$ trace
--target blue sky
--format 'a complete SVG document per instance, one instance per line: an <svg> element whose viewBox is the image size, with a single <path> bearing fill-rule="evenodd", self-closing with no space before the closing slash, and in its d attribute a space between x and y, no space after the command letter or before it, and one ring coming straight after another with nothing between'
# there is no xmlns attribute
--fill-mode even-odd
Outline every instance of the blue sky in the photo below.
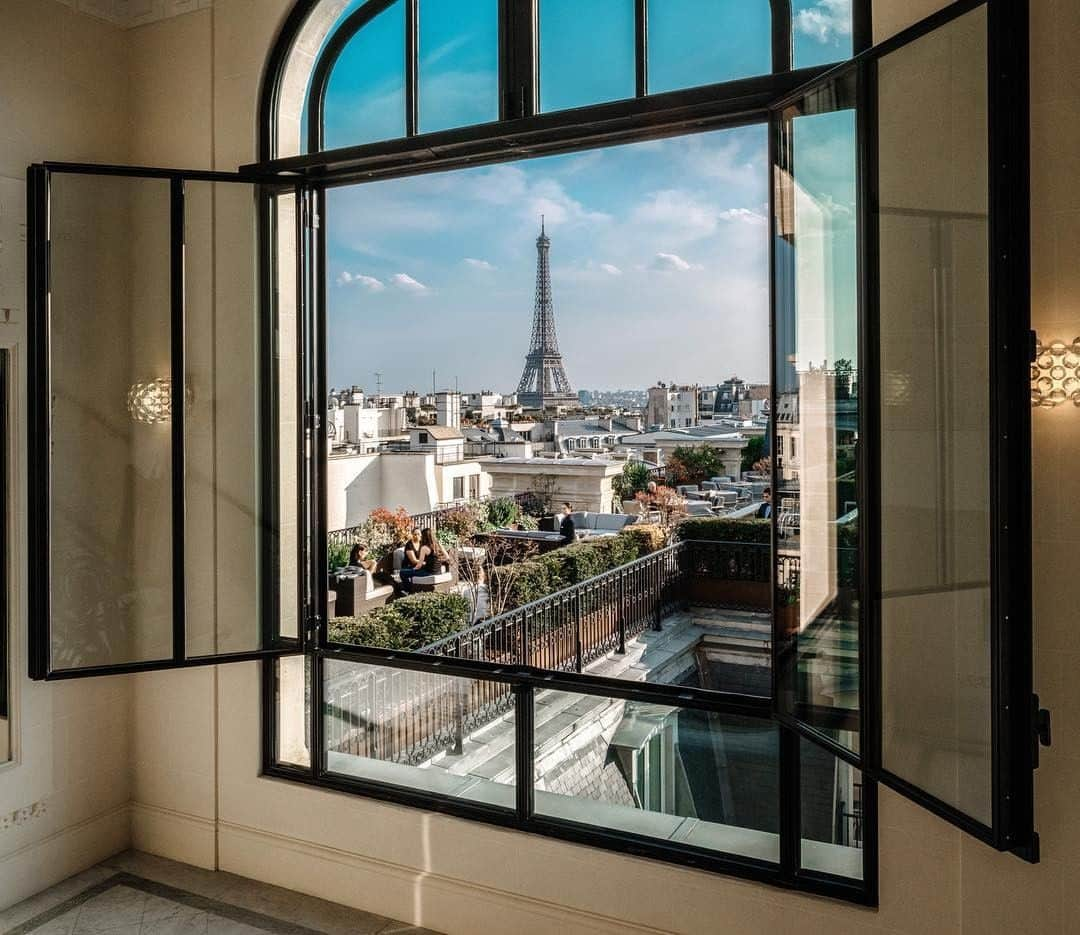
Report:
<svg viewBox="0 0 1080 935"><path fill-rule="evenodd" d="M328 374L331 385L372 384L377 369L387 389L428 388L435 368L439 385L508 391L516 387L530 336L539 214L545 214L552 245L553 288L560 341L574 388L642 387L658 380L716 382L734 373L753 380L767 379L768 281L766 131L759 126L331 190L328 194ZM433 130L495 118L495 0L421 0L421 130ZM619 49L631 0L543 0L542 105L548 109L619 97L633 63ZM327 146L339 146L401 135L401 12L401 2L377 17L350 46L330 85L327 102ZM768 58L766 21L743 0L665 0L665 12L676 6L708 24L680 47L677 33L654 12L653 80L671 82L721 80ZM797 66L838 59L850 54L849 0L794 0ZM567 40L556 24L571 15L597 25L589 46ZM705 51L742 30L743 40L721 61L711 61ZM606 16L615 27L598 28Z"/></svg>

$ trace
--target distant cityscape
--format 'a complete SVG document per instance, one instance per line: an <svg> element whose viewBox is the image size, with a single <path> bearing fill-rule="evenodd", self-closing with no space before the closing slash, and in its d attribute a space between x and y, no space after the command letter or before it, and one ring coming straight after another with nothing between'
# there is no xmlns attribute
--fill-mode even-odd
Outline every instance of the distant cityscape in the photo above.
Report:
<svg viewBox="0 0 1080 935"><path fill-rule="evenodd" d="M362 383L330 390L327 402L328 528L343 529L364 522L373 510L383 507L420 514L470 500L519 496L545 485L551 498L594 513L620 513L617 478L628 461L640 461L661 473L675 448L710 447L727 478L741 480L749 447L755 460L770 456L770 385L746 381L735 375L708 384L660 381L645 387L574 390L559 348L548 254L551 242L542 225L537 241L536 288L531 342L525 350L521 379L513 392L484 388L439 388L433 377L431 392L399 387L389 392L375 373L375 393ZM841 458L853 459L857 392L850 364L838 361L832 370L823 366L799 372L779 396L776 426L778 475L794 501L798 496L802 436L809 428L800 422L800 402L813 397L815 408L828 416L820 431L837 432L832 443Z"/></svg>

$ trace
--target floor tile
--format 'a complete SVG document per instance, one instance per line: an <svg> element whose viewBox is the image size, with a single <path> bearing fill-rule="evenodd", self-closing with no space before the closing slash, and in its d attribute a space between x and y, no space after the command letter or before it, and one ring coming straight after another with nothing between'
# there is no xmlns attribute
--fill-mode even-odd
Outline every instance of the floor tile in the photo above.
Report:
<svg viewBox="0 0 1080 935"><path fill-rule="evenodd" d="M113 859L0 914L0 931L6 935L259 935L266 932L294 935L437 935L429 930L229 874L211 872L132 852Z"/></svg>

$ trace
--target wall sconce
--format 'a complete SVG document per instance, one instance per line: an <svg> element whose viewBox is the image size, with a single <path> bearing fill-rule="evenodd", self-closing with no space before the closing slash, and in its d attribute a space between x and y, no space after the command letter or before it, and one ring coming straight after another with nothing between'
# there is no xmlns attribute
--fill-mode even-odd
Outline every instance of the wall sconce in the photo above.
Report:
<svg viewBox="0 0 1080 935"><path fill-rule="evenodd" d="M127 408L134 422L147 424L158 424L170 422L172 414L172 393L171 378L159 378L154 380L134 383L127 393Z"/></svg>
<svg viewBox="0 0 1080 935"><path fill-rule="evenodd" d="M1033 407L1053 408L1071 400L1074 405L1080 407L1080 336L1070 344L1057 340L1045 346L1040 340L1036 345L1035 361L1031 366L1031 402Z"/></svg>

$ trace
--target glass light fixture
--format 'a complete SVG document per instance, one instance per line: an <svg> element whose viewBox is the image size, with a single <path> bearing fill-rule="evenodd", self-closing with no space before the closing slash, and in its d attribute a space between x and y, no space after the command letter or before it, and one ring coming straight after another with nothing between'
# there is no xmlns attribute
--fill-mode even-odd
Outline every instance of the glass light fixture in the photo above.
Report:
<svg viewBox="0 0 1080 935"><path fill-rule="evenodd" d="M127 407L133 421L146 424L159 424L169 422L172 415L172 387L170 378L160 378L152 380L134 383L129 390L127 396Z"/></svg>
<svg viewBox="0 0 1080 935"><path fill-rule="evenodd" d="M1033 407L1054 408L1069 401L1080 408L1080 336L1070 344L1057 340L1045 345L1040 340L1036 345L1036 358L1031 367L1031 402Z"/></svg>

